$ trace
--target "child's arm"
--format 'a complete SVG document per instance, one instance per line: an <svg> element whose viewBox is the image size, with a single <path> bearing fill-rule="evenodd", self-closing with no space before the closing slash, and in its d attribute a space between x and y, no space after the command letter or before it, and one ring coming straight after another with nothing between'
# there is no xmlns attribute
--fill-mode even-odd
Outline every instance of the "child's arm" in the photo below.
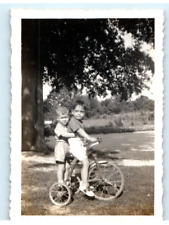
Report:
<svg viewBox="0 0 169 225"><path fill-rule="evenodd" d="M77 131L78 134L82 137L86 139L88 140L86 141L93 142L97 141L97 138L92 137L87 134L86 132L84 132L86 131L81 128L80 127Z"/></svg>
<svg viewBox="0 0 169 225"><path fill-rule="evenodd" d="M75 134L74 133L70 133L65 131L62 131L58 133L58 131L56 129L56 127L54 131L56 135L57 134L59 136L61 136L65 138L74 138L75 136Z"/></svg>
<svg viewBox="0 0 169 225"><path fill-rule="evenodd" d="M66 132L62 132L61 135L62 137L69 138L74 138L75 136L75 134L73 133Z"/></svg>

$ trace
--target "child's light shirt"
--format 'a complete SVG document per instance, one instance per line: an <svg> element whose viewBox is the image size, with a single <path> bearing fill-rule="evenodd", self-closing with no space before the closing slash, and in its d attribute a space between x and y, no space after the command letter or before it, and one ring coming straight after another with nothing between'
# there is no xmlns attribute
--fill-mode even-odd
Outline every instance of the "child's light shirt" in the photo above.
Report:
<svg viewBox="0 0 169 225"><path fill-rule="evenodd" d="M72 117L71 118L68 124L68 132L73 132L75 135L75 137L80 137L82 139L78 133L77 134L78 129L82 128L83 130L84 128L83 121L75 119L76 118Z"/></svg>
<svg viewBox="0 0 169 225"><path fill-rule="evenodd" d="M62 123L57 123L57 124L54 131L55 133L56 142L57 141L64 141L68 142L68 138L63 137L62 134L66 132L67 132L67 127L61 124Z"/></svg>
<svg viewBox="0 0 169 225"><path fill-rule="evenodd" d="M70 147L70 152L81 161L81 160L85 160L83 159L87 158L86 149L86 147L84 147L83 140L85 138L80 137L80 134L79 136L77 130L81 128L84 129L84 127L83 122L78 120L73 117L72 117L69 122L68 125L68 132L73 132L75 134L75 138L69 138L68 140Z"/></svg>
<svg viewBox="0 0 169 225"><path fill-rule="evenodd" d="M56 143L54 151L55 161L58 162L63 162L64 164L65 160L65 157L67 152L69 152L69 149L68 138L63 137L62 134L66 132L67 132L67 127L63 125L60 123L59 122L56 126L55 131L54 129L55 133Z"/></svg>

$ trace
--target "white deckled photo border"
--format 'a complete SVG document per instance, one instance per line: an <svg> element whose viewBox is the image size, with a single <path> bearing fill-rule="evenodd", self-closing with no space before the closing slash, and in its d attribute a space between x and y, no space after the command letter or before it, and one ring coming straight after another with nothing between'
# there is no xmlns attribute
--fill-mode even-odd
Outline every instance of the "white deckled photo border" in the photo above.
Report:
<svg viewBox="0 0 169 225"><path fill-rule="evenodd" d="M109 216L105 218L96 216L92 217L83 217L84 221L98 222L100 223L105 221L109 222L114 221L125 222L123 221L139 222L148 221L153 222L161 221L163 216L163 209L162 205L163 187L162 181L163 173L163 150L162 146L163 142L162 134L163 128L163 56L164 58L163 49L163 41L164 35L163 31L164 27L164 19L163 10L159 9L135 9L131 10L121 9L111 9L107 10L93 9L89 10L77 9L57 9L53 10L17 9L11 9L11 48L12 52L11 59L11 94L12 98L11 109L11 172L10 179L11 183L10 208L10 217L12 221L36 222L36 220L46 223L48 221L54 221L60 219L66 222L70 220L70 217L65 216L61 218L59 216L55 217L51 216L22 216L21 213L21 148L22 126L21 101L22 99L21 85L22 81L21 66L21 19L56 18L111 18L155 18L155 70L154 85L155 107L155 169L154 212L154 216ZM77 217L71 217L75 221L79 222Z"/></svg>

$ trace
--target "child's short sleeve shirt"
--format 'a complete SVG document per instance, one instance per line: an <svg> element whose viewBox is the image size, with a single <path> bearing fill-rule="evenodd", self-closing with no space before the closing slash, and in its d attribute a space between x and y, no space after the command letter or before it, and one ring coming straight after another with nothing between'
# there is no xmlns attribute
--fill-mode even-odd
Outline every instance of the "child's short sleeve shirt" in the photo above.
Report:
<svg viewBox="0 0 169 225"><path fill-rule="evenodd" d="M69 122L68 125L68 132L73 132L75 134L75 138L70 138L68 139L70 147L70 152L81 161L81 160L85 160L83 159L87 158L86 150L86 146L85 148L83 142L84 141L82 137L80 137L80 134L79 136L77 131L81 128L84 129L84 127L83 122L78 120L73 117L72 117Z"/></svg>
<svg viewBox="0 0 169 225"><path fill-rule="evenodd" d="M67 127L64 126L60 123L58 123L55 128L54 133L55 131L56 137L55 135L56 140L61 141L66 141L67 143L67 138L66 138L61 135L66 132L67 132Z"/></svg>
<svg viewBox="0 0 169 225"><path fill-rule="evenodd" d="M83 122L78 120L73 117L72 117L69 122L68 125L68 132L72 132L75 133L79 130L78 129L82 128L83 130L84 128Z"/></svg>

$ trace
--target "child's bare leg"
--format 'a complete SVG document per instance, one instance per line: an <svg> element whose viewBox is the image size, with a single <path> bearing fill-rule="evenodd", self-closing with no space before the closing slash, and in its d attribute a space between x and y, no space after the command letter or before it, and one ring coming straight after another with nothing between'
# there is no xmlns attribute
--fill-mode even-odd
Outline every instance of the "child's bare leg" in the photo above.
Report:
<svg viewBox="0 0 169 225"><path fill-rule="evenodd" d="M63 182L63 176L65 168L65 167L64 163L59 163L58 166L57 174L58 182Z"/></svg>
<svg viewBox="0 0 169 225"><path fill-rule="evenodd" d="M65 180L67 180L69 176L70 166L70 164L66 162L65 170L64 179Z"/></svg>
<svg viewBox="0 0 169 225"><path fill-rule="evenodd" d="M94 192L90 191L88 188L88 174L89 162L87 157L86 159L82 160L82 164L83 164L81 172L81 177L82 181L81 181L79 189L88 196L93 197L94 197Z"/></svg>
<svg viewBox="0 0 169 225"><path fill-rule="evenodd" d="M84 158L86 159L82 160L82 168L81 173L82 185L86 188L88 185L88 173L89 163L88 158Z"/></svg>

